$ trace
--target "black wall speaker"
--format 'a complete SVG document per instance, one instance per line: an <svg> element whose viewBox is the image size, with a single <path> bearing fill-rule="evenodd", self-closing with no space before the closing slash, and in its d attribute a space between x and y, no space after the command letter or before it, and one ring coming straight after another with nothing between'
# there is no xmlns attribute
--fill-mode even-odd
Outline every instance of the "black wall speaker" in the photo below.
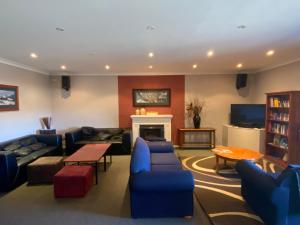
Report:
<svg viewBox="0 0 300 225"><path fill-rule="evenodd" d="M62 89L65 89L63 90L69 91L71 83L70 82L70 76L62 76Z"/></svg>
<svg viewBox="0 0 300 225"><path fill-rule="evenodd" d="M247 74L237 74L236 83L236 88L239 89L245 87L246 87L247 83Z"/></svg>

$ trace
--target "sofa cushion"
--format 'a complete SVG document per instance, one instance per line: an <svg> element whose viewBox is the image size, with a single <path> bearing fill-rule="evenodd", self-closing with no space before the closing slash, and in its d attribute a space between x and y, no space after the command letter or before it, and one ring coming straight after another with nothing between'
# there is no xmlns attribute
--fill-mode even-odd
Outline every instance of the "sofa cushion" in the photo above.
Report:
<svg viewBox="0 0 300 225"><path fill-rule="evenodd" d="M150 154L149 148L147 144L142 138L138 137L136 140L132 154L130 168L130 172L133 173L147 172L151 171L151 167Z"/></svg>
<svg viewBox="0 0 300 225"><path fill-rule="evenodd" d="M96 136L97 140L103 141L106 140L110 139L112 136L112 134L107 133L103 132L99 132Z"/></svg>
<svg viewBox="0 0 300 225"><path fill-rule="evenodd" d="M36 151L39 150L44 147L46 146L46 144L38 142L36 143L28 146L28 149L29 147L32 151Z"/></svg>
<svg viewBox="0 0 300 225"><path fill-rule="evenodd" d="M28 155L33 151L28 147L22 147L13 151L16 156L23 157Z"/></svg>
<svg viewBox="0 0 300 225"><path fill-rule="evenodd" d="M149 142L147 143L149 147L151 153L163 153L174 152L174 148L172 143L171 142L163 141L152 141L154 142Z"/></svg>
<svg viewBox="0 0 300 225"><path fill-rule="evenodd" d="M19 141L22 146L24 147L37 143L37 141L36 137L32 136L27 138L22 139Z"/></svg>
<svg viewBox="0 0 300 225"><path fill-rule="evenodd" d="M151 156L151 164L154 165L180 165L180 162L174 153L152 153Z"/></svg>
<svg viewBox="0 0 300 225"><path fill-rule="evenodd" d="M96 135L96 131L95 128L91 127L82 127L81 131L82 133L83 138L88 138L92 136Z"/></svg>
<svg viewBox="0 0 300 225"><path fill-rule="evenodd" d="M155 165L155 164L151 166L151 171L163 171L178 170L182 170L182 169L181 165L176 164L172 165Z"/></svg>
<svg viewBox="0 0 300 225"><path fill-rule="evenodd" d="M56 147L52 146L47 146L37 151L31 152L33 153L26 155L28 156L18 158L17 161L18 166L21 166L26 165L36 159L42 156L50 155L48 154L56 149Z"/></svg>
<svg viewBox="0 0 300 225"><path fill-rule="evenodd" d="M12 143L8 145L3 148L4 151L13 151L21 147L21 144L17 142L13 142L15 143Z"/></svg>
<svg viewBox="0 0 300 225"><path fill-rule="evenodd" d="M112 135L117 135L122 133L125 131L121 128L117 128L113 129L109 129L109 133Z"/></svg>

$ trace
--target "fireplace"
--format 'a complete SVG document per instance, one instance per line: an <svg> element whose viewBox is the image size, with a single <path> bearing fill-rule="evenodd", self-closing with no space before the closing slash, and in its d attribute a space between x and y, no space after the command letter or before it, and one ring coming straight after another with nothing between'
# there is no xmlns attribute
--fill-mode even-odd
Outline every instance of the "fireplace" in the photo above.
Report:
<svg viewBox="0 0 300 225"><path fill-rule="evenodd" d="M155 125L156 131L154 132L157 132L156 128L157 129L156 125L159 125L163 127L163 132L159 134L164 136L162 137L167 141L172 141L171 138L171 121L173 117L173 115L131 115L132 121L132 144L134 144L137 137L141 136L140 133L141 132L140 127L145 125L150 126L154 128L153 125Z"/></svg>
<svg viewBox="0 0 300 225"><path fill-rule="evenodd" d="M148 141L163 141L167 140L164 137L164 125L157 125L153 124L155 125L140 125L139 132L140 130L140 137L141 137Z"/></svg>

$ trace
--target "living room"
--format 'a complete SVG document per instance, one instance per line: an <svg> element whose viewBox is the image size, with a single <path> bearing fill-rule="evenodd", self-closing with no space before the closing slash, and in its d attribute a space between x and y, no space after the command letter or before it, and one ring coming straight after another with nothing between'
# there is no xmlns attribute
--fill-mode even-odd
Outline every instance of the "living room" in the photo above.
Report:
<svg viewBox="0 0 300 225"><path fill-rule="evenodd" d="M179 147L179 129L194 128L193 118L188 116L187 106L196 99L201 103L201 119L200 128L215 128L215 146L224 145L224 125L230 125L232 104L268 104L266 93L300 91L300 69L298 27L300 3L292 0L283 2L264 1L219 3L207 1L187 1L145 2L135 1L127 3L118 0L109 2L49 2L44 4L33 1L26 3L18 3L11 1L2 1L0 12L1 43L0 76L0 88L17 88L18 107L13 109L2 107L0 113L1 126L0 135L0 144L27 135L37 134L42 129L41 118L51 118L51 128L62 137L62 154L65 158L66 139L65 134L82 127L127 129L133 134L132 116L143 117L152 114L159 116L172 115L170 137L165 139L172 142L183 169L193 171L195 185L193 217L189 218L139 219L131 219L128 181L130 174L130 153L125 155L114 154L105 173L102 167L103 163L101 159L98 173L99 185L93 185L84 198L54 198L52 185L28 185L24 183L0 196L0 217L4 224L150 224L224 224L229 223L262 224L261 219L246 220L246 216L219 216L215 214L231 208L246 213L230 203L220 210L215 208L223 199L201 199L209 190L199 186L217 181L201 177L202 168L201 159L215 156L209 148L183 149ZM161 106L134 105L133 90L162 90L169 89L169 105ZM213 167L205 170L213 175L227 179L226 172L215 173L215 158L208 158ZM237 78L246 75L243 87L237 88ZM69 88L64 88L62 75L67 77ZM258 212L246 211L247 215L261 216ZM264 155L266 149L253 149ZM277 164L272 161L271 168L277 169ZM237 195L231 195L245 204ZM140 115L143 108L147 115ZM226 193L235 191L221 189ZM136 139L131 139L132 148ZM241 185L233 182L226 185ZM290 138L296 140L296 133ZM299 156L292 155L298 161ZM293 113L297 115L297 107Z"/></svg>

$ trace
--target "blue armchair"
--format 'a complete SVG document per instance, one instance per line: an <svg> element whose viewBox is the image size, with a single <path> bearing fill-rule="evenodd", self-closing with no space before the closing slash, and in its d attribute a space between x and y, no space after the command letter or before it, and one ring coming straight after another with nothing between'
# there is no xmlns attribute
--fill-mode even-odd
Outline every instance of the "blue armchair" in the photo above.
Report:
<svg viewBox="0 0 300 225"><path fill-rule="evenodd" d="M290 165L283 171L279 174L268 173L256 166L252 161L242 160L236 163L236 169L241 178L242 184L242 195L247 202L252 208L262 219L267 225L300 225L300 165Z"/></svg>

